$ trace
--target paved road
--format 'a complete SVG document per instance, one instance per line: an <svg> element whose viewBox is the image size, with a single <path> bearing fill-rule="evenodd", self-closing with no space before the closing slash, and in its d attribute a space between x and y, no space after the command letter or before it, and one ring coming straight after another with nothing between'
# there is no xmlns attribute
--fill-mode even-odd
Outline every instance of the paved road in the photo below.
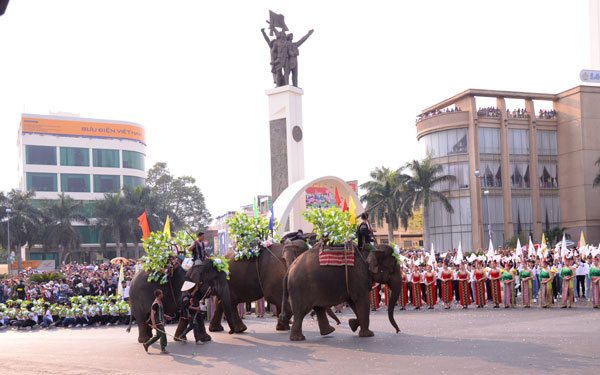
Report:
<svg viewBox="0 0 600 375"><path fill-rule="evenodd" d="M275 318L249 318L245 320L249 330L244 334L212 333L213 341L201 346L169 342L170 356L159 355L157 344L146 354L137 342L137 329L128 335L123 326L22 331L5 330L0 332L0 374L56 374L64 375L87 374L254 374L355 374L359 373L464 374L474 373L483 374L500 371L504 374L596 374L600 365L600 311L579 307L571 310L556 309L485 309L418 311L396 311L396 318L402 331L399 335L394 334L383 309L373 314L371 327L375 334L374 338L360 338L347 327L348 312L340 315L344 323L334 333L326 337L319 336L316 321L306 319L303 330L308 340L301 342L290 342L287 333L275 332ZM168 326L168 332L173 333L176 326Z"/></svg>

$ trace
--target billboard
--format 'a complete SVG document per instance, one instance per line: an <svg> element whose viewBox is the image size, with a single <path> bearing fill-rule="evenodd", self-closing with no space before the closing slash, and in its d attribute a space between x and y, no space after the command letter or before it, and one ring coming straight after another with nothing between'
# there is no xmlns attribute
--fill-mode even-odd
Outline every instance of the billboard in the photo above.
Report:
<svg viewBox="0 0 600 375"><path fill-rule="evenodd" d="M21 123L23 133L65 136L125 139L141 142L145 145L145 129L134 124L120 123L112 123L91 121L83 119L63 119L51 118L29 117L23 116Z"/></svg>
<svg viewBox="0 0 600 375"><path fill-rule="evenodd" d="M323 208L336 207L335 195L335 191L331 192L328 188L319 184L314 184L305 190L306 202L306 207L310 209L319 208ZM346 182L356 193L357 180Z"/></svg>

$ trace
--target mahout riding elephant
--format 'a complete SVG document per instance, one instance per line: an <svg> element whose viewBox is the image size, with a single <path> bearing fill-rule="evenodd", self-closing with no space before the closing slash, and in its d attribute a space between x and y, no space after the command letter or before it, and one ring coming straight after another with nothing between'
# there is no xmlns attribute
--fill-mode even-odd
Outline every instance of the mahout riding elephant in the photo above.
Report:
<svg viewBox="0 0 600 375"><path fill-rule="evenodd" d="M276 307L278 312L287 311L286 319L277 319L276 330L289 330L289 318L291 314L289 302L284 302L282 310L283 279L287 269L282 257L284 244L275 243L268 247L262 247L259 256L249 259L234 260L235 253L231 251L224 255L229 260L230 280L228 281L232 307L240 303L252 302L262 298ZM221 323L223 311L221 303L224 301L221 299L216 306L215 312L210 322L209 331L214 332L223 330ZM234 327L233 332L244 332L247 328L240 318L238 311L234 308L232 314Z"/></svg>
<svg viewBox="0 0 600 375"><path fill-rule="evenodd" d="M289 299L293 313L293 322L290 333L290 340L297 341L306 339L302 332L302 323L305 315L314 308L317 314L321 335L327 335L335 330L329 323L325 314L325 308L347 301L357 317L349 320L349 325L354 332L360 327L359 336L364 337L370 337L374 335L369 329L369 315L370 311L369 294L373 282L386 283L391 290L391 300L388 307L388 318L393 327L400 332L393 316L393 311L402 288L402 280L399 267L393 254L393 249L387 245L380 245L379 249L371 252L360 250L354 245L354 266L350 267L340 266L319 266L319 247L314 247L300 255L291 265L284 279L284 301ZM282 315L288 313L283 310ZM280 319L287 319L283 315Z"/></svg>
<svg viewBox="0 0 600 375"><path fill-rule="evenodd" d="M150 315L151 306L154 300L154 290L159 289L163 290L163 298L164 312L169 315L180 311L181 303L181 288L185 280L195 282L197 287L192 291L192 298L200 298L213 295L225 301L231 301L230 292L225 273L217 271L209 258L203 262L199 262L190 268L187 273L180 267L175 268L167 283L162 285L156 282L147 282L149 271L141 271L135 275L130 285L130 299L131 319L127 330L129 333L134 317L138 326L138 343L146 342L152 335L152 331L147 322ZM233 333L232 307L230 303L224 303L221 309L224 309L226 318L230 327L230 333ZM202 341L210 340L210 336L207 335L203 323L200 328ZM182 333L186 326L186 322L182 320L176 330L176 336Z"/></svg>

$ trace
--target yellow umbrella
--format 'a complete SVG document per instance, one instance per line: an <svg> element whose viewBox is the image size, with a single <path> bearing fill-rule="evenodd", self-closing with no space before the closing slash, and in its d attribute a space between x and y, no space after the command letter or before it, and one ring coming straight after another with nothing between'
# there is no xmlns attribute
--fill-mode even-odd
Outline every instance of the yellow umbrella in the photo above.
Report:
<svg viewBox="0 0 600 375"><path fill-rule="evenodd" d="M128 260L126 258L122 257L115 257L117 258L113 258L110 262L112 263L110 264L115 264L120 263L118 264L128 263Z"/></svg>

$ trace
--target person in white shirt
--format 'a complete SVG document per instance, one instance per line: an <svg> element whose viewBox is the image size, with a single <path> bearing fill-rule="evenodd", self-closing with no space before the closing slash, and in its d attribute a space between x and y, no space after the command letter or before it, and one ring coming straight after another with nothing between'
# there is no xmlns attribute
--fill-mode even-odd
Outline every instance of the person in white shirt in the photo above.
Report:
<svg viewBox="0 0 600 375"><path fill-rule="evenodd" d="M575 293L577 297L582 298L586 297L585 291L586 293L586 287L585 280L586 276L589 272L589 263L582 261L580 261L576 269L576 276L577 284L575 289L576 293Z"/></svg>
<svg viewBox="0 0 600 375"><path fill-rule="evenodd" d="M53 319L52 314L50 310L50 306L48 304L44 304L44 314L40 326L44 328L48 328L53 322Z"/></svg>

